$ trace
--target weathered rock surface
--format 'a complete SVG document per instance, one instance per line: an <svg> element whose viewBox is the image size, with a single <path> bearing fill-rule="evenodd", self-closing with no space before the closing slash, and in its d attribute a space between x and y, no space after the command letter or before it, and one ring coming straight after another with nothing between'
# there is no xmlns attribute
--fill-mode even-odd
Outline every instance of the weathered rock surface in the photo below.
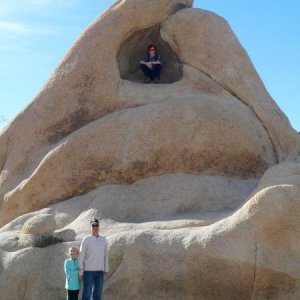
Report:
<svg viewBox="0 0 300 300"><path fill-rule="evenodd" d="M34 100L0 135L0 241L0 290L5 292L1 300L65 299L63 265L68 246L76 244L88 233L88 221L93 216L102 217L102 231L109 239L111 274L105 288L105 299L262 299L298 299L300 295L299 284L299 232L300 139L276 104L269 95L245 52L227 23L215 14L192 7L192 0L125 0L117 2L91 25L79 38ZM164 61L161 85L142 85L138 62L149 42L158 44Z"/></svg>
<svg viewBox="0 0 300 300"><path fill-rule="evenodd" d="M88 229L88 220L94 215L102 216L101 230L108 237L109 243L111 275L105 286L105 298L113 299L180 299L296 299L300 296L299 253L300 234L299 230L300 196L300 164L285 163L274 167L265 174L255 191L256 182L247 180L231 180L221 177L186 175L166 175L142 180L130 185L110 185L100 187L86 195L55 204L46 209L22 216L11 222L0 230L1 250L2 264L9 267L0 273L0 288L7 286L8 296L2 299L38 299L46 288L48 294L47 299L55 298L64 299L63 283L64 276L62 266L68 247L73 244L78 245ZM20 230L25 222L40 214L46 215L51 213L55 216L57 227L55 234L65 242L46 247L29 248ZM239 194L245 197L252 191L253 196L247 201L238 199ZM18 275L13 282L22 288L16 289L10 284L18 271ZM286 180L281 186L275 182L284 176ZM218 198L227 199L227 203L223 203ZM189 199L190 204L183 200ZM47 268L47 272L40 271Z"/></svg>
<svg viewBox="0 0 300 300"><path fill-rule="evenodd" d="M25 234L30 234L45 235L52 234L56 228L56 223L53 215L51 214L40 214L38 215L33 217L27 220L24 224L22 228L22 233Z"/></svg>
<svg viewBox="0 0 300 300"><path fill-rule="evenodd" d="M277 161L270 141L264 129L249 109L238 102L222 100L208 96L203 98L172 99L122 111L93 122L69 136L55 147L43 160L28 180L24 181L17 187L6 195L6 201L2 206L0 215L4 221L9 220L14 214L29 211L46 205L54 201L67 198L71 195L81 194L103 183L133 182L138 179L153 175L182 172L186 173L237 176L249 178L261 176L266 168ZM50 178L54 179L50 185L46 185Z"/></svg>
<svg viewBox="0 0 300 300"><path fill-rule="evenodd" d="M185 9L170 17L163 23L161 31L163 39L168 42L179 56L179 59L184 63L192 66L202 71L217 82L221 86L235 96L246 105L251 108L264 125L274 145L279 161L283 160L293 154L299 155L298 147L294 153L293 149L296 138L293 131L286 132L285 128L289 126L289 122L269 95L257 74L247 54L241 46L226 21L218 16L210 12L198 9Z"/></svg>

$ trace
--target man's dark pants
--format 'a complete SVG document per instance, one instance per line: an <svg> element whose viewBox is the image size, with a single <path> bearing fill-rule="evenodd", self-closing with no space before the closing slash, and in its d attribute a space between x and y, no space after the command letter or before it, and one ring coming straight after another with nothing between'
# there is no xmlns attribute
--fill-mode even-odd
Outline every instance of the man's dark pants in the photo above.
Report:
<svg viewBox="0 0 300 300"><path fill-rule="evenodd" d="M154 80L154 78L156 78L160 79L161 65L157 64L155 66L154 64L152 69L149 69L146 65L142 64L141 63L141 68L145 76L146 77L152 79L150 80Z"/></svg>
<svg viewBox="0 0 300 300"><path fill-rule="evenodd" d="M103 282L103 278L104 276L103 271L84 271L83 276L83 289L82 300L91 300L91 294L92 296L92 300L101 300L102 296Z"/></svg>

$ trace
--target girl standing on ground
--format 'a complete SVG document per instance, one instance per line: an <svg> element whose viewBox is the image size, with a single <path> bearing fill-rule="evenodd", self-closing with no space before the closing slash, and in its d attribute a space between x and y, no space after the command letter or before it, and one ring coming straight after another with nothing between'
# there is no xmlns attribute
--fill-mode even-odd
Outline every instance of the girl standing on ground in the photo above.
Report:
<svg viewBox="0 0 300 300"><path fill-rule="evenodd" d="M66 275L66 282L65 287L67 290L67 299L70 300L78 300L78 297L80 289L79 275L78 258L79 251L78 248L73 246L69 250L69 258L65 260L64 266L64 270Z"/></svg>

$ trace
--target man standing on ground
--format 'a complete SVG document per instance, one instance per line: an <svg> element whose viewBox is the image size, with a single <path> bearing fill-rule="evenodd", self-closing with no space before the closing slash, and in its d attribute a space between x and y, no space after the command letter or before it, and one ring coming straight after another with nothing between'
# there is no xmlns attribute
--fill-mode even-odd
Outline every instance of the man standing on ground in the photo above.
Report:
<svg viewBox="0 0 300 300"><path fill-rule="evenodd" d="M101 300L102 295L102 291L104 280L107 277L109 268L108 263L108 257L107 242L105 237L99 235L99 223L98 219L93 218L90 223L91 227L91 234L83 239L80 248L80 257L79 261L80 273L80 279L83 280L83 289L82 300Z"/></svg>

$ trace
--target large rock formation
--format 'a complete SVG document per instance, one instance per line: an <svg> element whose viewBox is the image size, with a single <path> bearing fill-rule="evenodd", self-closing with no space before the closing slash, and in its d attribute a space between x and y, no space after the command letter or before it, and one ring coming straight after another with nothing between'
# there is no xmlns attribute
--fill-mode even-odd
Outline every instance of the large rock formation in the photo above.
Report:
<svg viewBox="0 0 300 300"><path fill-rule="evenodd" d="M72 244L79 244L82 237L88 233L88 220L95 215L102 218L102 232L109 238L111 274L105 288L105 299L297 299L300 295L299 251L300 243L298 226L300 171L299 161L300 139L266 90L244 50L225 21L213 13L191 8L193 0L124 0L117 2L91 25L81 36L34 100L0 135L0 232L0 289L6 291L0 299L41 299L47 289L46 299L64 299L63 262L67 248ZM143 85L138 63L147 43L157 43L164 60L161 85Z"/></svg>

